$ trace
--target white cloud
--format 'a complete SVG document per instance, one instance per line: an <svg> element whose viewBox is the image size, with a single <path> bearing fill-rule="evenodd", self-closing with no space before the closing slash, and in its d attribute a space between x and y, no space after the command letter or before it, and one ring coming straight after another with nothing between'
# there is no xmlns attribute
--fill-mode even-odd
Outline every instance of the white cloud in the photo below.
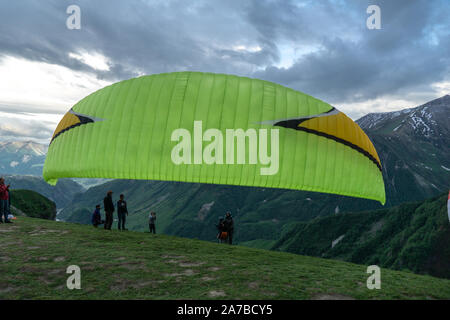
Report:
<svg viewBox="0 0 450 320"><path fill-rule="evenodd" d="M82 51L78 53L69 53L69 57L78 60L83 63L91 67L96 70L103 71L109 71L110 69L109 62L108 58L101 54L96 52L92 53L89 53L85 51Z"/></svg>
<svg viewBox="0 0 450 320"><path fill-rule="evenodd" d="M447 82L440 82L434 83L431 85L434 90L436 91L438 96L442 96L446 95L450 93L450 81L445 81Z"/></svg>
<svg viewBox="0 0 450 320"><path fill-rule="evenodd" d="M259 52L263 49L261 47L257 45L255 46L237 45L236 45L232 47L232 50L239 51L257 52Z"/></svg>
<svg viewBox="0 0 450 320"><path fill-rule="evenodd" d="M0 62L0 105L5 105L16 109L21 112L42 112L43 109L57 113L65 113L71 106L84 97L93 92L105 86L110 84L110 82L97 79L95 75L78 71L74 71L68 68L58 65L32 61L27 60L10 56L6 56Z"/></svg>

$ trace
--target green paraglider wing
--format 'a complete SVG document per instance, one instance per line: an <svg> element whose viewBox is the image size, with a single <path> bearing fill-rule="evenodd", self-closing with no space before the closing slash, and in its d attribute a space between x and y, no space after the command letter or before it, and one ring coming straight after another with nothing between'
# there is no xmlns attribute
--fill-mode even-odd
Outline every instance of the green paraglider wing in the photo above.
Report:
<svg viewBox="0 0 450 320"><path fill-rule="evenodd" d="M300 92L270 82L229 75L192 72L180 72L145 76L116 83L95 92L77 103L63 118L56 129L50 144L43 172L44 179L53 185L61 177L105 178L161 180L295 189L339 194L376 200L385 203L385 193L380 160L372 143L360 127L344 114L326 103Z"/></svg>

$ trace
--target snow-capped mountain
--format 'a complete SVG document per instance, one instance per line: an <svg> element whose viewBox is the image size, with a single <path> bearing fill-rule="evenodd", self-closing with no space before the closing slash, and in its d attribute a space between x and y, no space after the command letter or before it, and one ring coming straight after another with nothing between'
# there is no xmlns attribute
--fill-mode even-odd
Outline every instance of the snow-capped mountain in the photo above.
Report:
<svg viewBox="0 0 450 320"><path fill-rule="evenodd" d="M7 174L19 174L42 175L42 171L48 147L47 145L37 143L29 141L25 142L17 141L10 141L8 142L0 142L0 173Z"/></svg>
<svg viewBox="0 0 450 320"><path fill-rule="evenodd" d="M446 95L442 97L431 101L417 107L394 112L380 113L372 113L360 118L357 122L364 131L381 131L386 134L390 132L400 134L414 135L419 137L428 138L434 137L437 138L450 139L450 95Z"/></svg>
<svg viewBox="0 0 450 320"><path fill-rule="evenodd" d="M419 200L427 198L445 191L450 187L450 94L416 107L395 112L369 114L356 121L371 138L382 161L387 194L394 203L400 203L404 201Z"/></svg>
<svg viewBox="0 0 450 320"><path fill-rule="evenodd" d="M42 172L45 161L45 158L49 147L46 145L33 142L10 141L8 142L0 142L0 175L23 175L42 176ZM72 179L75 181L86 189L109 181L109 179Z"/></svg>

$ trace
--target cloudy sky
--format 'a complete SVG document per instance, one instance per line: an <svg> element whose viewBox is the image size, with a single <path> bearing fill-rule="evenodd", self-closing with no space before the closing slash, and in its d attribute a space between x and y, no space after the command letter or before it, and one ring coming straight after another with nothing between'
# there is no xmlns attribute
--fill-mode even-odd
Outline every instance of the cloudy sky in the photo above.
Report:
<svg viewBox="0 0 450 320"><path fill-rule="evenodd" d="M33 140L47 143L60 117L75 103L90 93L111 83L141 75L186 70L227 73L265 79L305 92L332 104L355 119L370 112L390 111L419 105L450 92L450 0L347 1L335 0L274 1L254 0L136 0L122 1L100 0L16 0L0 2L0 140ZM374 4L381 8L381 30L370 30L366 27L367 7ZM74 4L81 8L81 30L71 30L66 27L67 7Z"/></svg>

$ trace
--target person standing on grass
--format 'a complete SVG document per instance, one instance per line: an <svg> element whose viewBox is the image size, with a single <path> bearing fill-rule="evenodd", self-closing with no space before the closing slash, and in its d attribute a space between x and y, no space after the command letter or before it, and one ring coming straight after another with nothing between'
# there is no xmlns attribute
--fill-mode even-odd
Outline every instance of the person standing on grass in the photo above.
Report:
<svg viewBox="0 0 450 320"><path fill-rule="evenodd" d="M92 223L95 228L99 227L97 226L104 223L101 219L100 206L101 205L96 205L96 207L92 217Z"/></svg>
<svg viewBox="0 0 450 320"><path fill-rule="evenodd" d="M117 203L118 213L118 229L121 230L128 230L125 228L126 218L127 214L128 216L127 204L125 200L124 199L124 195L122 194L120 195L120 199Z"/></svg>
<svg viewBox="0 0 450 320"><path fill-rule="evenodd" d="M115 209L113 202L112 197L113 192L108 190L107 195L104 199L105 220L105 222L104 229L109 230L111 230L112 225L113 221L113 213Z"/></svg>
<svg viewBox="0 0 450 320"><path fill-rule="evenodd" d="M154 233L155 235L156 231L155 225L156 219L156 214L155 212L151 212L149 216L149 225L150 233Z"/></svg>
<svg viewBox="0 0 450 320"><path fill-rule="evenodd" d="M234 222L230 212L227 212L225 218L224 223L227 234L227 241L231 246L232 244L232 240L234 229Z"/></svg>
<svg viewBox="0 0 450 320"><path fill-rule="evenodd" d="M10 185L5 185L5 181L3 177L1 177L0 180L0 222L3 222L2 219L4 215L4 222L7 223L13 223L8 219L9 209L9 189Z"/></svg>

